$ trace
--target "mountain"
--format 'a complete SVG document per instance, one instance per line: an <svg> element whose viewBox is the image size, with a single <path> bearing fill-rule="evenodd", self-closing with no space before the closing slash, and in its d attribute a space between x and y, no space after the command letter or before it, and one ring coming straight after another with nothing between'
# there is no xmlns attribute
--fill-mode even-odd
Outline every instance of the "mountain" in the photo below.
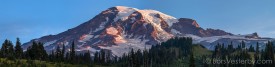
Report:
<svg viewBox="0 0 275 67"><path fill-rule="evenodd" d="M98 50L103 49L111 50L114 55L120 56L124 53L129 51L131 49L141 49L150 48L150 46L167 40L174 37L191 37L195 40L194 43L201 43L209 49L212 49L213 45L219 42L223 42L227 43L227 41L234 41L234 43L239 43L240 40L251 41L255 42L261 40L265 42L271 39L267 38L260 38L257 34L245 35L236 35L217 29L202 29L199 25L195 20L186 18L180 18L178 19L155 10L142 10L134 8L122 6L115 6L103 11L90 20L76 27L63 32L56 35L52 35L44 36L40 38L34 39L27 43L23 44L23 48L25 49L30 46L33 41L43 42L45 49L49 52L56 48L56 46L64 44L67 48L73 41L77 44L76 51L80 52L89 50L93 53Z"/></svg>

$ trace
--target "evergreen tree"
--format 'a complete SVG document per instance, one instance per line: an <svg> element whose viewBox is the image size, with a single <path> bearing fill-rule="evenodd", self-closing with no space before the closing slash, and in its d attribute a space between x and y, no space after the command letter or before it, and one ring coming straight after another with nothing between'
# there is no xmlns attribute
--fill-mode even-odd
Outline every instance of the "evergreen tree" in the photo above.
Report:
<svg viewBox="0 0 275 67"><path fill-rule="evenodd" d="M189 62L189 67L195 67L195 61L194 57L193 52L191 52Z"/></svg>
<svg viewBox="0 0 275 67"><path fill-rule="evenodd" d="M140 49L138 49L135 54L135 58L136 60L135 63L136 61L135 67L141 67L142 63L142 53Z"/></svg>
<svg viewBox="0 0 275 67"><path fill-rule="evenodd" d="M272 42L268 42L265 49L264 60L272 60L272 62L275 62L274 59L274 52L272 51L274 51L273 47L273 43ZM274 63L270 63L268 64L264 65L267 67L275 67Z"/></svg>
<svg viewBox="0 0 275 67"><path fill-rule="evenodd" d="M260 54L259 47L259 43L257 42L256 46L256 50L254 56L255 62L258 62L260 59ZM261 67L260 64L255 63L254 66L255 67Z"/></svg>
<svg viewBox="0 0 275 67"><path fill-rule="evenodd" d="M17 38L16 41L15 52L15 56L19 59L21 59L23 56L23 49L21 48L21 44L19 38Z"/></svg>
<svg viewBox="0 0 275 67"><path fill-rule="evenodd" d="M60 54L62 54L59 46L57 44L57 47L55 53L55 59L56 57L55 61L56 59L59 63L61 61L62 55Z"/></svg>
<svg viewBox="0 0 275 67"><path fill-rule="evenodd" d="M71 63L72 62L75 60L76 53L75 55L75 45L73 40L71 47L70 56Z"/></svg>
<svg viewBox="0 0 275 67"><path fill-rule="evenodd" d="M106 50L105 55L106 53L106 63L109 64L111 63L111 51L110 50Z"/></svg>
<svg viewBox="0 0 275 67"><path fill-rule="evenodd" d="M220 58L222 54L220 53L222 53L221 50L221 46L218 42L218 45L215 46L215 48L214 52L212 56L214 58Z"/></svg>
<svg viewBox="0 0 275 67"><path fill-rule="evenodd" d="M242 49L245 49L246 47L246 45L244 41L242 41L241 44Z"/></svg>
<svg viewBox="0 0 275 67"><path fill-rule="evenodd" d="M90 60L92 60L90 55L90 51L89 51L85 53L83 57L83 59L86 64L91 64L92 61Z"/></svg>
<svg viewBox="0 0 275 67"><path fill-rule="evenodd" d="M33 42L32 46L28 47L27 51L25 53L25 57L26 55L27 59L36 60L47 60L48 55L43 46L43 43L38 42L40 43L34 42Z"/></svg>
<svg viewBox="0 0 275 67"><path fill-rule="evenodd" d="M8 47L9 42L10 41L6 39L2 45L1 50L1 57L6 58L8 55L8 49L9 45Z"/></svg>
<svg viewBox="0 0 275 67"><path fill-rule="evenodd" d="M62 44L62 46L61 57L62 61L66 61L64 59L65 55L65 51L66 49L64 44Z"/></svg>
<svg viewBox="0 0 275 67"><path fill-rule="evenodd" d="M227 48L228 54L233 53L235 49L234 49L232 41L231 42L228 46Z"/></svg>
<svg viewBox="0 0 275 67"><path fill-rule="evenodd" d="M106 57L105 52L104 50L100 50L99 59L100 57L100 62L101 64L105 64L106 63L105 60L106 62L105 57L106 59L105 55Z"/></svg>
<svg viewBox="0 0 275 67"><path fill-rule="evenodd" d="M241 50L242 49L241 45L238 45L237 48L237 50Z"/></svg>
<svg viewBox="0 0 275 67"><path fill-rule="evenodd" d="M137 62L135 58L135 53L133 49L131 49L130 53L129 57L130 55L130 60L129 58L130 63L130 67L135 67L136 62Z"/></svg>
<svg viewBox="0 0 275 67"><path fill-rule="evenodd" d="M49 57L48 57L51 62L54 62L55 61L55 57L54 50L52 50L50 55L49 53Z"/></svg>
<svg viewBox="0 0 275 67"><path fill-rule="evenodd" d="M2 45L1 50L1 52L2 56L0 57L11 59L15 59L14 56L14 49L13 45L11 41L6 39Z"/></svg>
<svg viewBox="0 0 275 67"><path fill-rule="evenodd" d="M251 45L250 44L249 51L250 52L255 52L255 48Z"/></svg>
<svg viewBox="0 0 275 67"><path fill-rule="evenodd" d="M148 55L148 51L145 49L143 52L143 66L145 67L149 67L149 60Z"/></svg>
<svg viewBox="0 0 275 67"><path fill-rule="evenodd" d="M65 61L70 60L70 56L69 52L66 52L65 59L64 58Z"/></svg>
<svg viewBox="0 0 275 67"><path fill-rule="evenodd" d="M43 43L39 42L38 45L38 50L37 48L38 52L37 54L39 55L38 58L38 59L43 60L47 60L48 55L46 51L47 50L45 50L43 45L45 45Z"/></svg>
<svg viewBox="0 0 275 67"><path fill-rule="evenodd" d="M99 54L100 53L96 51L94 55L94 63L99 63L100 61Z"/></svg>
<svg viewBox="0 0 275 67"><path fill-rule="evenodd" d="M34 60L37 59L38 54L36 53L38 53L37 48L38 50L38 46L36 42L34 42L33 41L32 46L28 47L30 49L28 50L27 51L29 59L28 57L28 59Z"/></svg>
<svg viewBox="0 0 275 67"><path fill-rule="evenodd" d="M15 58L14 54L15 56L14 47L11 41L10 41L8 49L9 54L8 52L8 59L15 59Z"/></svg>
<svg viewBox="0 0 275 67"><path fill-rule="evenodd" d="M256 46L256 54L259 54L260 50L259 49L259 43L257 41Z"/></svg>

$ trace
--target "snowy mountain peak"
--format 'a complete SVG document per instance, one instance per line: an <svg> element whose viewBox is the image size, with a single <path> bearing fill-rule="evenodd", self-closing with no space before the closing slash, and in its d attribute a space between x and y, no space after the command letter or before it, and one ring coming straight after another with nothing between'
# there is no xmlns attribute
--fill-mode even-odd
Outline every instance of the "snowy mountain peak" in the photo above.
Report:
<svg viewBox="0 0 275 67"><path fill-rule="evenodd" d="M118 11L122 11L133 10L139 10L137 8L133 8L125 6L115 6L115 7Z"/></svg>
<svg viewBox="0 0 275 67"><path fill-rule="evenodd" d="M144 19L151 23L157 23L155 24L160 25L161 21L162 20L163 20L168 23L169 28L171 26L173 25L171 24L178 22L178 20L174 17L170 16L158 11L154 10L150 10L146 9L147 10L138 10L138 12L140 12L142 14L143 18Z"/></svg>
<svg viewBox="0 0 275 67"><path fill-rule="evenodd" d="M142 10L134 8L122 6L116 6L105 10L100 13L90 20L76 27L63 32L56 35L46 36L36 39L31 40L31 41L24 44L23 47L25 49L32 44L32 41L36 41L45 43L44 47L48 51L54 50L57 45L65 44L66 48L74 41L77 46L76 48L79 52L88 50L92 53L101 49L111 50L114 55L120 56L124 53L132 49L144 49L145 46L149 47L158 43L163 42L171 38L176 37L182 37L188 34L192 34L196 36L203 37L219 36L226 35L231 35L231 33L226 32L222 30L206 29L200 28L196 21L192 19L182 18L178 19L155 10Z"/></svg>
<svg viewBox="0 0 275 67"><path fill-rule="evenodd" d="M129 18L127 17L130 16L132 13L137 11L139 9L133 8L132 8L124 6L117 6L115 7L118 11L118 12L115 19L114 20L115 22L119 20L119 19L123 21Z"/></svg>
<svg viewBox="0 0 275 67"><path fill-rule="evenodd" d="M135 8L128 7L124 6L116 6L114 7L118 10L118 14L117 14L115 19L113 20L116 21L120 20L124 21L130 17L131 16L136 16L138 12L140 14L141 14L143 22L144 21L148 21L146 22L152 23L158 25L160 25L162 21L165 21L168 25L170 27L173 25L171 24L178 22L178 19L169 15L167 15L161 12L154 10L148 9L142 10ZM133 17L132 19L134 19Z"/></svg>

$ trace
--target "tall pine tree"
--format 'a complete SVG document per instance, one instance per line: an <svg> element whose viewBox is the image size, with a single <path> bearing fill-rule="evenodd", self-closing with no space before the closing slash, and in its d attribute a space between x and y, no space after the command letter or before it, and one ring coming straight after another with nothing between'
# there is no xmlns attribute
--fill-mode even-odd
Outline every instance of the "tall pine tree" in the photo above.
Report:
<svg viewBox="0 0 275 67"><path fill-rule="evenodd" d="M189 67L195 67L195 61L194 57L193 52L191 52L189 62Z"/></svg>
<svg viewBox="0 0 275 67"><path fill-rule="evenodd" d="M62 44L62 48L61 55L62 58L60 59L63 61L65 61L64 56L65 58L65 51L66 49L64 44Z"/></svg>
<svg viewBox="0 0 275 67"><path fill-rule="evenodd" d="M16 41L15 52L15 56L19 59L21 59L23 56L23 49L21 48L21 44L19 38L17 38Z"/></svg>
<svg viewBox="0 0 275 67"><path fill-rule="evenodd" d="M71 45L70 56L71 63L72 62L76 61L75 60L75 55L76 57L75 50L75 45L74 40Z"/></svg>
<svg viewBox="0 0 275 67"><path fill-rule="evenodd" d="M11 59L15 59L14 56L14 49L13 45L11 41L6 39L2 45L1 50L1 55L2 53L1 57Z"/></svg>
<svg viewBox="0 0 275 67"><path fill-rule="evenodd" d="M255 62L258 62L260 60L260 56L259 43L257 41L256 46L256 50L254 56ZM260 64L255 63L254 66L257 67L261 67Z"/></svg>
<svg viewBox="0 0 275 67"><path fill-rule="evenodd" d="M275 62L274 59L274 52L272 51L274 51L273 47L273 43L272 42L268 42L266 46L264 56L264 60L272 60L272 62ZM270 63L268 64L264 65L267 67L275 67L274 63Z"/></svg>
<svg viewBox="0 0 275 67"><path fill-rule="evenodd" d="M58 44L55 52L55 59L56 57L55 61L56 59L59 63L60 62L62 57L61 53L62 55L60 48Z"/></svg>

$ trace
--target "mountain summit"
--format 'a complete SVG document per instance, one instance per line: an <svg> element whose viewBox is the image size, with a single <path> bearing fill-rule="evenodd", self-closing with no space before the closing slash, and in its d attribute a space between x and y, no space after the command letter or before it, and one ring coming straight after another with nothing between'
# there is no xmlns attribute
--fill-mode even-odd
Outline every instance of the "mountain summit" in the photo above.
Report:
<svg viewBox="0 0 275 67"><path fill-rule="evenodd" d="M184 36L205 38L209 37L218 36L233 36L233 34L226 32L222 30L210 29L202 29L199 25L195 20L186 18L176 18L155 10L142 10L135 8L128 7L122 6L116 6L103 11L90 20L76 27L63 32L56 35L52 35L44 36L40 38L31 40L31 41L24 44L23 47L25 49L30 46L33 41L43 42L45 47L48 52L54 49L58 46L64 44L67 48L74 41L77 45L76 50L81 52L82 51L90 50L92 53L98 50L103 49L111 50L114 55L120 56L124 53L129 51L131 49L144 49L145 47L149 47L158 43L163 42L171 38L176 37L184 37ZM212 44L205 41L197 41L207 45Z"/></svg>

